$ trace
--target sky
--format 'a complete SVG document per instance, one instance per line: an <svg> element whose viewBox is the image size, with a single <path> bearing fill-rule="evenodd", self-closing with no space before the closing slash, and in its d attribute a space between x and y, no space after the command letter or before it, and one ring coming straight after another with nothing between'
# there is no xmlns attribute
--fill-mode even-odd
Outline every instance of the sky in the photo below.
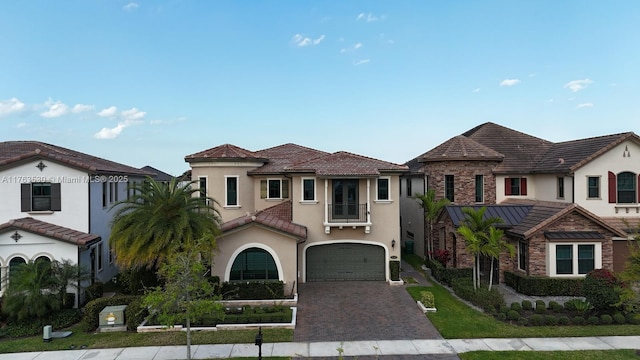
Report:
<svg viewBox="0 0 640 360"><path fill-rule="evenodd" d="M0 7L0 141L38 140L138 167L149 165L177 176L189 168L184 156L226 143L255 151L289 142L329 152L345 151L402 164L456 135L488 121L555 142L630 131L640 134L640 1L579 0L429 1L245 0L241 1L131 0L7 0Z"/></svg>

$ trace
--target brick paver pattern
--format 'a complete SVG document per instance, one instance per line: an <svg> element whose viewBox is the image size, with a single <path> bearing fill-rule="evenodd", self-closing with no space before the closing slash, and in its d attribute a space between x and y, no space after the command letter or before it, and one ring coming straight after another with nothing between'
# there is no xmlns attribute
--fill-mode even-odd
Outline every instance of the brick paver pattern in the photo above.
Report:
<svg viewBox="0 0 640 360"><path fill-rule="evenodd" d="M294 332L294 342L382 340L433 339L443 339L428 319L418 308L404 286L390 286L387 282L365 281L338 281L336 282L317 282L299 284L299 292L297 322Z"/></svg>

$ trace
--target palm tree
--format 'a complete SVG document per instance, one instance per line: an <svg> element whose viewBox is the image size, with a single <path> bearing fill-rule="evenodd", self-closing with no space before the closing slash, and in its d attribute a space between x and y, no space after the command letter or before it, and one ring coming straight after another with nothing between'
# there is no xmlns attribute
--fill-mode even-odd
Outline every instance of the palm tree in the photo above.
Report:
<svg viewBox="0 0 640 360"><path fill-rule="evenodd" d="M467 225L461 225L457 230L458 232L465 240L467 251L472 255L474 259L473 270L473 286L476 290L479 286L479 258L483 251L483 239Z"/></svg>
<svg viewBox="0 0 640 360"><path fill-rule="evenodd" d="M57 293L63 307L67 307L71 304L66 303L68 302L67 292L68 288L70 287L76 290L76 298L80 293L81 286L84 281L91 279L91 272L87 268L78 266L68 259L63 259L60 261L53 261L51 265L52 267L52 275L54 278L57 289Z"/></svg>
<svg viewBox="0 0 640 360"><path fill-rule="evenodd" d="M147 178L144 182L135 184L127 190L134 192L128 199L115 203L111 209L115 211L110 240L116 255L116 263L123 268L157 268L158 262L162 262L168 255L181 250L185 245L199 243L199 248L210 253L215 246L215 240L219 232L221 221L218 210L214 207L217 203L214 199L200 196L200 190L195 185L195 181L185 185L174 178L168 183L157 182L151 178Z"/></svg>
<svg viewBox="0 0 640 360"><path fill-rule="evenodd" d="M480 281L480 271L481 255L487 255L489 249L486 245L490 230L494 226L503 222L502 218L494 217L485 217L487 208L483 207L476 209L470 207L466 207L461 209L465 217L461 222L462 225L458 228L458 232L465 238L468 250L474 257L474 288L479 287Z"/></svg>
<svg viewBox="0 0 640 360"><path fill-rule="evenodd" d="M9 284L4 296L3 311L13 318L20 322L26 321L33 318L42 318L57 310L59 310L61 306L59 299L54 293L56 290L56 283L52 273L52 266L50 262L37 260L28 262L11 269L9 276Z"/></svg>
<svg viewBox="0 0 640 360"><path fill-rule="evenodd" d="M507 250L512 258L515 254L515 247L511 244L505 241L504 236L504 231L493 226L489 228L489 233L484 236L486 242L483 248L483 253L491 258L489 288L490 291L492 287L493 277L493 268L495 259L499 259L500 254L503 250Z"/></svg>
<svg viewBox="0 0 640 360"><path fill-rule="evenodd" d="M416 193L414 196L418 201L420 206L424 211L426 234L424 241L425 257L432 258L433 246L433 237L432 239L433 224L444 207L451 202L446 198L442 198L436 201L436 192L432 189L428 189L424 195Z"/></svg>

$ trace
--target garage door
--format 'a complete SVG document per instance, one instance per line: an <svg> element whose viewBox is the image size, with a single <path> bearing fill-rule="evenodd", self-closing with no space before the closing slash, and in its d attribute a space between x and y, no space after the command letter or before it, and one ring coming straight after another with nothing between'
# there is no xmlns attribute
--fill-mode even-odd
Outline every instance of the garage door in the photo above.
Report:
<svg viewBox="0 0 640 360"><path fill-rule="evenodd" d="M384 249L379 246L363 244L354 244L347 243L343 244L334 244L313 246L308 248L306 254L306 281L334 281L357 280L385 280L385 262Z"/></svg>

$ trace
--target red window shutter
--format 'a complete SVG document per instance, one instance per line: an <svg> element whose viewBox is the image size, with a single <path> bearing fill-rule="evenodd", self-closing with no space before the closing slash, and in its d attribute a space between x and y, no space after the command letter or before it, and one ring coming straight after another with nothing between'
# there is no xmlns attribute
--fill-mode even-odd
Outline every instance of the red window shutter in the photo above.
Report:
<svg viewBox="0 0 640 360"><path fill-rule="evenodd" d="M525 178L521 178L520 185L521 191L521 195L527 195L527 179Z"/></svg>
<svg viewBox="0 0 640 360"><path fill-rule="evenodd" d="M511 183L510 178L505 178L505 195L511 195Z"/></svg>
<svg viewBox="0 0 640 360"><path fill-rule="evenodd" d="M616 182L616 175L612 172L608 172L608 189L609 203L616 203L616 197L617 199L616 192L617 185Z"/></svg>

